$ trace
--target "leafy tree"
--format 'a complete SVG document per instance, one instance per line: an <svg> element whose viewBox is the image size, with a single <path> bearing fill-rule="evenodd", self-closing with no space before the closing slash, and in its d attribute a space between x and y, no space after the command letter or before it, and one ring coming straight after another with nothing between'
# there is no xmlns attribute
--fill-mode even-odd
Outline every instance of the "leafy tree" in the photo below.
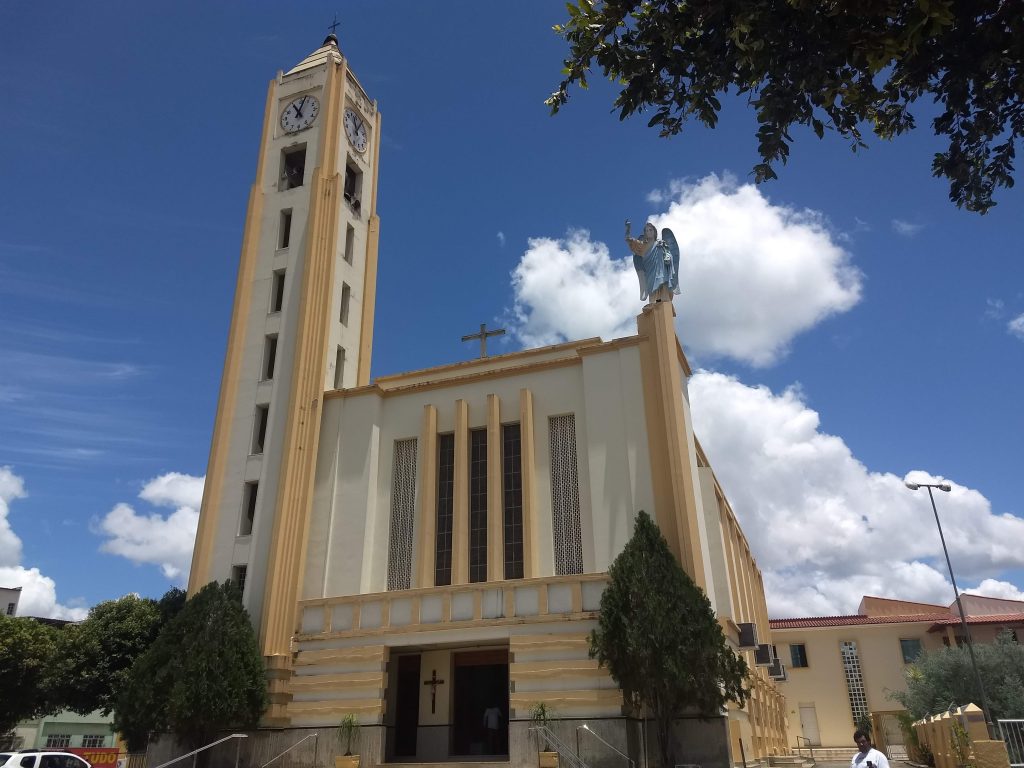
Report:
<svg viewBox="0 0 1024 768"><path fill-rule="evenodd" d="M65 706L81 714L86 714L97 709L109 714L133 664L155 639L161 625L161 617L155 601L134 595L127 595L119 599L103 602L91 609L87 618L79 624L67 627L60 642L60 660L56 673L60 681L61 697Z"/></svg>
<svg viewBox="0 0 1024 768"><path fill-rule="evenodd" d="M55 700L50 671L57 653L58 636L60 631L46 624L31 618L0 615L0 679L4 690L0 695L0 734L8 733L21 720L53 713L59 708Z"/></svg>
<svg viewBox="0 0 1024 768"><path fill-rule="evenodd" d="M775 164L788 160L794 124L809 127L820 137L833 130L856 150L865 146L861 130L866 126L882 139L890 139L917 127L909 106L924 97L939 105L931 128L949 144L932 158L932 175L949 179L951 202L982 214L994 205L995 188L1012 186L1015 148L1024 133L1024 87L1021 74L1024 49L1024 18L1019 3L1002 0L786 0L580 0L568 4L568 22L553 29L569 43L562 83L547 101L554 113L567 101L572 83L587 87L587 74L594 65L622 87L613 105L622 119L650 108L655 111L648 124L659 127L661 136L676 135L691 116L710 128L716 125L721 107L719 97L732 91L745 97L756 113L758 149L762 160L752 169L756 182L776 178Z"/></svg>
<svg viewBox="0 0 1024 768"><path fill-rule="evenodd" d="M219 729L255 726L268 704L263 662L248 614L241 605L241 597L235 584L209 584L186 602L181 612L166 624L155 641L133 666L115 706L115 726L124 736L131 750L144 747L150 732L172 731L194 749L210 741Z"/></svg>
<svg viewBox="0 0 1024 768"><path fill-rule="evenodd" d="M702 716L718 715L728 700L743 705L749 692L743 687L749 671L745 661L729 648L706 595L692 581L673 556L663 535L644 511L639 512L632 537L609 569L609 583L602 596L598 626L590 635L590 654L606 667L621 688L628 704L638 713L646 708L655 720L662 767L675 764L669 735L673 720L691 708Z"/></svg>
<svg viewBox="0 0 1024 768"><path fill-rule="evenodd" d="M890 696L906 708L916 720L945 710L952 704L959 706L971 703L981 705L981 698L967 648L949 647L923 654L905 670L907 690L893 692ZM1015 641L1010 631L1003 631L992 644L975 644L974 648L979 672L984 685L993 718L1024 718L1024 648Z"/></svg>

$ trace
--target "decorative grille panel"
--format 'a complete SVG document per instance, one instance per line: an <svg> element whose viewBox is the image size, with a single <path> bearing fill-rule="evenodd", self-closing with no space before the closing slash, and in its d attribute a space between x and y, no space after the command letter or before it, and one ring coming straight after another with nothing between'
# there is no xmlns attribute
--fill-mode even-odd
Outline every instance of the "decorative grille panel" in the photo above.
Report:
<svg viewBox="0 0 1024 768"><path fill-rule="evenodd" d="M405 590L411 588L417 459L417 440L413 438L395 441L392 479L390 529L387 590Z"/></svg>
<svg viewBox="0 0 1024 768"><path fill-rule="evenodd" d="M575 420L575 416L571 414L549 418L553 535L555 571L557 575L578 574L583 572L580 513L580 507Z"/></svg>
<svg viewBox="0 0 1024 768"><path fill-rule="evenodd" d="M863 719L867 717L869 713L863 681L862 673L856 641L840 641L841 656L850 700L853 723L858 726Z"/></svg>

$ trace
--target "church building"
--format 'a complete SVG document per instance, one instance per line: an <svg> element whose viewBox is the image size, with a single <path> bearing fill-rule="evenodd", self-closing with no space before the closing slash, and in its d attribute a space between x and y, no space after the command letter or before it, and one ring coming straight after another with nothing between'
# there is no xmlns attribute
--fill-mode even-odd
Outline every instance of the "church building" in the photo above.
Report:
<svg viewBox="0 0 1024 768"><path fill-rule="evenodd" d="M369 379L380 229L376 206L382 116L330 35L320 48L270 82L255 180L250 193L235 299L189 587L191 594L212 580L238 582L266 661L271 704L262 725L268 729L334 728L349 713L359 718L361 764L469 761L535 766L538 750L529 715L538 703L548 706L552 731L589 765L622 764L602 740L644 765L657 754L653 733L623 707L622 692L587 651L610 564L628 542L638 510L651 514L684 569L708 595L729 641L750 662L752 699L710 721L681 720L681 759L716 767L786 752L784 701L774 682L786 674L773 658L762 578L733 512L692 430L687 391L690 368L675 333L672 294L660 289L638 316L635 335L608 341L594 338L487 357L482 327L479 358Z"/></svg>

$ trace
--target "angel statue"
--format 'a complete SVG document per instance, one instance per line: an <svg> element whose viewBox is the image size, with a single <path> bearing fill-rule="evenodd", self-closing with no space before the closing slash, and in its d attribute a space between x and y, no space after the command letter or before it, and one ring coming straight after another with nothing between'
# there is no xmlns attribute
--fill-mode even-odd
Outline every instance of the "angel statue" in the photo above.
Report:
<svg viewBox="0 0 1024 768"><path fill-rule="evenodd" d="M657 238L657 229L650 221L645 224L642 238L631 238L631 221L625 220L625 236L627 244L633 255L633 262L639 279L642 301L650 298L652 302L672 301L672 296L679 293L678 282L678 272L680 252L677 242L671 230L667 228L662 228L661 239Z"/></svg>

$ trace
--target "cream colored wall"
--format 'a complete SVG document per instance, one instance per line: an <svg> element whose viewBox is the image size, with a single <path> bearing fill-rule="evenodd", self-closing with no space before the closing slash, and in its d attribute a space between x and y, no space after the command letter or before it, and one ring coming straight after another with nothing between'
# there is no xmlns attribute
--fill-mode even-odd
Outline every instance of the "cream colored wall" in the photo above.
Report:
<svg viewBox="0 0 1024 768"><path fill-rule="evenodd" d="M454 431L457 400L467 402L469 428L486 427L488 395L497 395L501 423L520 421L520 391L526 387L533 393L536 448L534 468L538 550L537 575L553 575L550 469L549 417L572 413L576 419L584 572L603 572L631 535L636 510L651 507L653 496L648 469L646 431L642 416L641 384L635 347L614 347L588 354L577 364L540 368L517 375L504 375L384 394L370 388L325 401L302 599L385 591L386 584L394 441L420 437L425 405L437 407L437 433ZM413 562L415 587L418 562ZM416 450L425 450L420 439Z"/></svg>
<svg viewBox="0 0 1024 768"><path fill-rule="evenodd" d="M774 629L772 637L779 654L787 668L788 679L779 686L786 698L787 720L790 745L796 745L796 735L802 735L799 712L800 705L814 705L822 743L826 746L845 746L852 743L852 734L855 729L839 647L841 641L856 641L860 660L865 692L870 712L898 710L902 707L888 697L889 691L905 689L903 674L904 668L899 640L915 638L927 643L928 622L913 622L810 629ZM791 668L789 644L802 643L806 646L808 668Z"/></svg>

